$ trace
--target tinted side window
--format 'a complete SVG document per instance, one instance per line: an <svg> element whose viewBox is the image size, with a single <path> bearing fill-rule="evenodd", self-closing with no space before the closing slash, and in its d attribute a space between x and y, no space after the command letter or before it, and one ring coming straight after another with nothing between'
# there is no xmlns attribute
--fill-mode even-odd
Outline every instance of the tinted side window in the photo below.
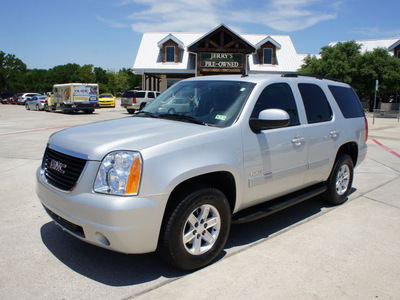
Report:
<svg viewBox="0 0 400 300"><path fill-rule="evenodd" d="M290 126L299 125L298 111L296 105L292 91L289 85L285 83L278 83L276 84L272 84L268 86L264 89L256 103L251 116L253 118L258 118L261 111L266 109L275 108L285 110L289 114L290 118Z"/></svg>
<svg viewBox="0 0 400 300"><path fill-rule="evenodd" d="M364 117L364 112L361 104L355 92L352 88L348 87L336 86L328 86L339 107L342 113L345 118L353 118Z"/></svg>
<svg viewBox="0 0 400 300"><path fill-rule="evenodd" d="M155 98L154 93L155 92L148 92L148 98Z"/></svg>
<svg viewBox="0 0 400 300"><path fill-rule="evenodd" d="M122 97L127 98L133 98L135 94L135 92L133 91L126 91L122 96Z"/></svg>
<svg viewBox="0 0 400 300"><path fill-rule="evenodd" d="M298 86L302 97L306 112L307 118L309 124L330 121L332 118L332 111L324 92L319 86L313 84L299 83Z"/></svg>
<svg viewBox="0 0 400 300"><path fill-rule="evenodd" d="M144 98L146 93L144 92L135 92L135 97L138 98Z"/></svg>

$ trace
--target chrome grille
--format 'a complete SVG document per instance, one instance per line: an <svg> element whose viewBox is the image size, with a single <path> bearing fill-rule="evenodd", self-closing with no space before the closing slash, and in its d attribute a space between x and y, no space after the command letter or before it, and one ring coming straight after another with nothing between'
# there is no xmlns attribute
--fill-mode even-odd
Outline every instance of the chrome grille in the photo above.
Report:
<svg viewBox="0 0 400 300"><path fill-rule="evenodd" d="M42 165L43 171L48 183L62 190L71 191L75 186L86 164L86 160L65 154L54 150L48 147L45 152Z"/></svg>

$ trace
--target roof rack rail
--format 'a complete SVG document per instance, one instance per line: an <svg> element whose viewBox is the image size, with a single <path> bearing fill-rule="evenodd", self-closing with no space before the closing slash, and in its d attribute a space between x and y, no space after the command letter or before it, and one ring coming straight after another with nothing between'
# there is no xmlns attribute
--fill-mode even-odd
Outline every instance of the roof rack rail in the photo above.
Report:
<svg viewBox="0 0 400 300"><path fill-rule="evenodd" d="M327 79L325 80L330 80L338 82L342 82L341 80L334 78L326 77L315 75L306 74L290 73L284 73L286 74L282 74L281 77L296 78L300 76L305 77L310 77L315 78L320 80Z"/></svg>

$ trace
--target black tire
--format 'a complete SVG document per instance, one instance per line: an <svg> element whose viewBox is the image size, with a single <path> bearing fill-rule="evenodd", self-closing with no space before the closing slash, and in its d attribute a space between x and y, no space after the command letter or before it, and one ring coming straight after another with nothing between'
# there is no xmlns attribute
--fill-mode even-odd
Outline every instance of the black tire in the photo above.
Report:
<svg viewBox="0 0 400 300"><path fill-rule="evenodd" d="M87 109L83 111L85 112L83 113L88 114L92 114L94 111L94 109Z"/></svg>
<svg viewBox="0 0 400 300"><path fill-rule="evenodd" d="M223 193L217 189L209 187L202 187L186 194L181 201L167 218L163 229L161 233L158 250L159 254L169 263L183 270L192 271L203 267L209 264L219 256L225 245L229 234L231 221L231 213L228 201ZM187 241L184 241L186 235L188 237Z"/></svg>
<svg viewBox="0 0 400 300"><path fill-rule="evenodd" d="M143 102L140 104L139 112L140 111L145 107L147 103Z"/></svg>
<svg viewBox="0 0 400 300"><path fill-rule="evenodd" d="M133 109L127 109L128 113L130 114L134 114L135 110Z"/></svg>
<svg viewBox="0 0 400 300"><path fill-rule="evenodd" d="M351 190L353 180L354 172L354 167L353 162L350 156L346 154L339 156L336 161L327 184L327 188L325 200L329 203L333 205L337 205L341 204L345 202Z"/></svg>

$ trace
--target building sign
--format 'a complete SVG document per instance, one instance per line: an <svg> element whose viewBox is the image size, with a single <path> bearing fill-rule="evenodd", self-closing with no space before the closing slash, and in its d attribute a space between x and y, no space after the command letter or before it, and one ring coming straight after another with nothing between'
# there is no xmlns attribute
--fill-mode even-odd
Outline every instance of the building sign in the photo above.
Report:
<svg viewBox="0 0 400 300"><path fill-rule="evenodd" d="M200 67L203 68L232 68L236 69L239 68L243 68L243 54L239 53L200 53Z"/></svg>

